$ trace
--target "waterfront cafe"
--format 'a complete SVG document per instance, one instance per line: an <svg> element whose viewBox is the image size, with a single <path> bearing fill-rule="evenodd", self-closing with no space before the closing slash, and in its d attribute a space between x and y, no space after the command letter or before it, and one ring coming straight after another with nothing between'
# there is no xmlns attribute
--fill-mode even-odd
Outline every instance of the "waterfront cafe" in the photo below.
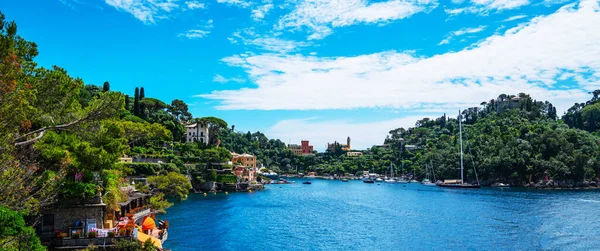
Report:
<svg viewBox="0 0 600 251"><path fill-rule="evenodd" d="M118 203L117 208L110 208L102 202L101 195L84 201L70 201L64 200L52 207L41 210L41 221L37 226L38 233L45 245L55 249L80 249L85 248L90 244L107 247L113 246L120 239L137 239L141 241L151 239L156 247L162 248L162 244L167 238L168 221L156 221L156 213L151 209L149 204L151 195L138 192L131 186L121 188L128 196L126 201Z"/></svg>

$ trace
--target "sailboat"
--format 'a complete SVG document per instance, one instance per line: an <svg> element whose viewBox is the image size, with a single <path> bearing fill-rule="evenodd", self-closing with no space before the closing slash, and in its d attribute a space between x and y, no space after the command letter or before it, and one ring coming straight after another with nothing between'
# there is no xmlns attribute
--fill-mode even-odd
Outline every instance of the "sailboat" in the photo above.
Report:
<svg viewBox="0 0 600 251"><path fill-rule="evenodd" d="M459 124L460 146L460 155L461 175L461 179L459 180L445 180L442 184L441 182L436 184L437 186L449 188L479 188L481 187L477 178L477 184L473 184L465 183L464 180L464 173L463 152L462 127L462 117L460 111L459 112L459 120L458 118ZM475 169L475 174L478 175L476 174L476 170Z"/></svg>
<svg viewBox="0 0 600 251"><path fill-rule="evenodd" d="M411 178L410 183L417 183L419 182L415 179L416 175L415 177L415 171L413 167L413 174Z"/></svg>
<svg viewBox="0 0 600 251"><path fill-rule="evenodd" d="M397 183L405 184L409 182L408 181L404 179L404 162L402 159L402 176L401 178L397 180Z"/></svg>
<svg viewBox="0 0 600 251"><path fill-rule="evenodd" d="M384 180L384 182L389 183L393 183L397 182L393 179L394 174L393 171L393 167L391 161L390 162L390 173L391 177L387 179Z"/></svg>
<svg viewBox="0 0 600 251"><path fill-rule="evenodd" d="M426 186L435 186L436 184L430 181L429 178L429 172L427 175L428 178L423 179L421 183ZM433 172L433 166L430 167L432 173L433 173L434 177L436 175ZM426 173L428 170L429 165L426 165Z"/></svg>

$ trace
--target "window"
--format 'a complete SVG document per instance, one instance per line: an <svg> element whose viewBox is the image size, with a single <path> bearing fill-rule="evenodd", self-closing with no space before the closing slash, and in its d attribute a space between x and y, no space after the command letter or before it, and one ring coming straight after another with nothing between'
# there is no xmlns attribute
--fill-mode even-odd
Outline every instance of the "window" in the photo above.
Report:
<svg viewBox="0 0 600 251"><path fill-rule="evenodd" d="M204 137L204 132L200 132L200 136L203 137Z"/></svg>
<svg viewBox="0 0 600 251"><path fill-rule="evenodd" d="M191 132L188 132L188 136L191 136Z"/></svg>

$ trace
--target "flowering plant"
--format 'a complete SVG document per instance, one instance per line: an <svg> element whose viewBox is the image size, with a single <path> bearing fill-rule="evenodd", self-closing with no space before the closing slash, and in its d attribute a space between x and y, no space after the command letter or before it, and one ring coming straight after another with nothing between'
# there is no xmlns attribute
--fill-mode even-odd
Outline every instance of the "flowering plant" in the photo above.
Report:
<svg viewBox="0 0 600 251"><path fill-rule="evenodd" d="M83 173L82 172L78 172L76 173L75 173L74 177L75 181L80 182L81 182L83 177Z"/></svg>
<svg viewBox="0 0 600 251"><path fill-rule="evenodd" d="M98 233L97 232L96 230L91 230L93 231L88 232L88 238L96 238Z"/></svg>

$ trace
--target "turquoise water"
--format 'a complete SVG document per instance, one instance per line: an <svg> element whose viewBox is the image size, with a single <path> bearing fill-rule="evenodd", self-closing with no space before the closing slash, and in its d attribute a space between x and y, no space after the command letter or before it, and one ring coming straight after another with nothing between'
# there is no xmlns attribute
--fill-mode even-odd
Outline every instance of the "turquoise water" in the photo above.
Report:
<svg viewBox="0 0 600 251"><path fill-rule="evenodd" d="M504 189L456 190L422 186L421 184L366 184L359 181L342 182L338 181L312 180L313 185L303 185L299 179L295 185L268 185L266 190L252 193L209 194L206 198L200 194L191 195L189 199L173 206L164 217L170 221L169 238L164 246L173 250L360 250L538 250L542 249L561 250L587 250L600 249L600 191L547 191L516 189Z"/></svg>

